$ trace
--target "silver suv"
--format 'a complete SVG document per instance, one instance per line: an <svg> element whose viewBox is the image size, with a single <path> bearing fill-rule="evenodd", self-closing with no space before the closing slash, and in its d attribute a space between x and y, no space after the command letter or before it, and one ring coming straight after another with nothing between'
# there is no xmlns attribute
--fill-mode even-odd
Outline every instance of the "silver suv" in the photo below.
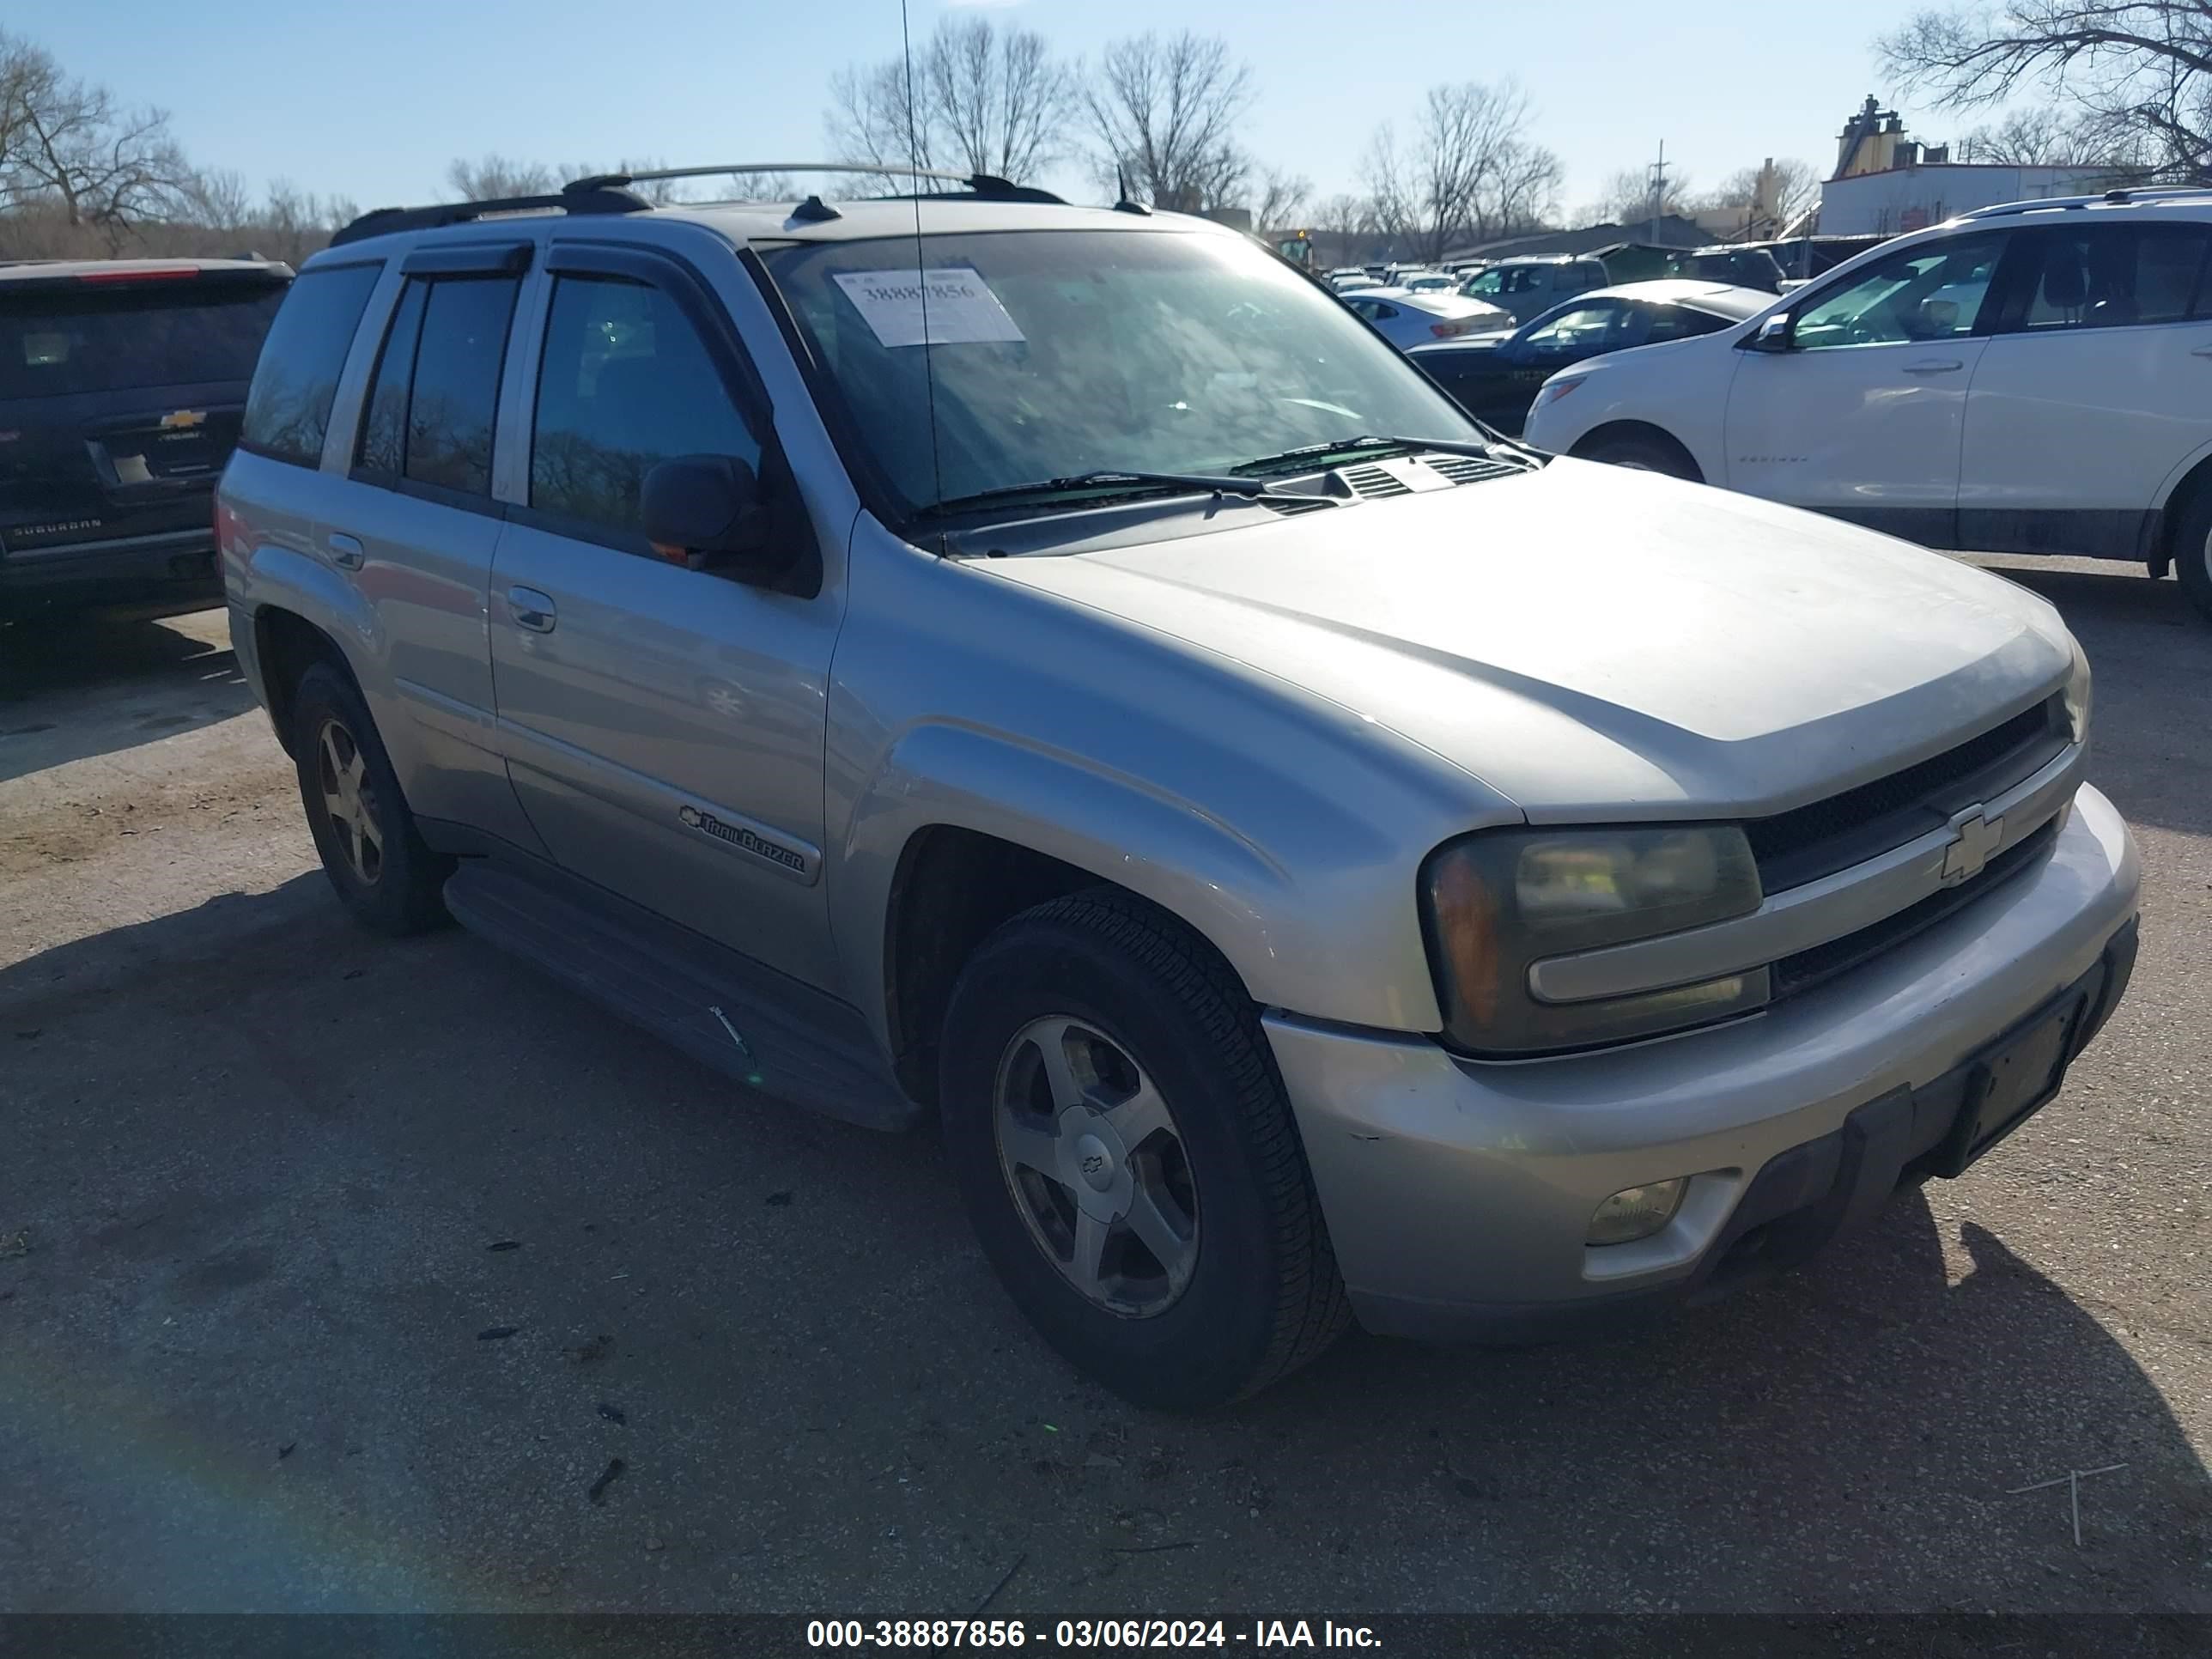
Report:
<svg viewBox="0 0 2212 1659"><path fill-rule="evenodd" d="M547 198L372 215L305 265L270 332L216 510L235 647L290 756L330 881L363 923L396 935L454 917L691 1054L732 1089L889 1130L935 1117L987 1256L1028 1317L1076 1365L1138 1401L1188 1407L1233 1399L1311 1359L1345 1327L1521 1341L1705 1297L1801 1258L1923 1175L1954 1176L2043 1104L2121 995L2132 960L2137 864L2125 824L2083 775L2089 672L2053 609L2014 585L1855 527L1662 477L1522 452L1473 423L1322 289L1234 232L1174 215L1080 209L987 178L917 198L650 209L617 178Z"/></svg>

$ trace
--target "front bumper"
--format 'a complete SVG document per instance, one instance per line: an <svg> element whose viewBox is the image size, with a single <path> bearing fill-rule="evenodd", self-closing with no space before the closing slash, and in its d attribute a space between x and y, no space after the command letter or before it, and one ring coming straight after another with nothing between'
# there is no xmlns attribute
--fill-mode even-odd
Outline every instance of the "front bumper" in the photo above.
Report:
<svg viewBox="0 0 2212 1659"><path fill-rule="evenodd" d="M1992 1042L2067 994L2087 998L2070 1040L2077 1053L2118 1002L2133 963L2139 870L2126 823L2101 793L2084 785L2050 853L1978 901L1868 964L1754 1018L1703 1032L1583 1055L1505 1064L1460 1060L1428 1039L1347 1031L1277 1014L1265 1021L1299 1125L1340 1270L1363 1324L1386 1334L1522 1341L1618 1327L1788 1266L1868 1217L1904 1181L1955 1167L1949 1139L1978 1058ZM1595 1249L1583 1243L1592 1211L1615 1191L1675 1176L1693 1176L1676 1218L1652 1239Z"/></svg>

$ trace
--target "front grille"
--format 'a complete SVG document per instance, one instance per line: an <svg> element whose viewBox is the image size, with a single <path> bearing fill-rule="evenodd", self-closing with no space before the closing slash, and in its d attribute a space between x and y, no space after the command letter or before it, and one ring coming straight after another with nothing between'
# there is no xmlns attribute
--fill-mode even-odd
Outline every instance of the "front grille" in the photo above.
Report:
<svg viewBox="0 0 2212 1659"><path fill-rule="evenodd" d="M1859 965L1890 950L1990 892L1992 889L2021 870L2053 844L2059 830L2056 817L2026 838L1992 857L1979 874L1953 887L1947 888L1864 927L1780 960L1771 966L1771 999L1778 1001Z"/></svg>
<svg viewBox="0 0 2212 1659"><path fill-rule="evenodd" d="M1794 810L1744 823L1765 893L1772 895L1863 862L1947 823L1952 814L2017 784L2056 757L2069 740L2063 697L2057 695L1946 752L1863 786Z"/></svg>

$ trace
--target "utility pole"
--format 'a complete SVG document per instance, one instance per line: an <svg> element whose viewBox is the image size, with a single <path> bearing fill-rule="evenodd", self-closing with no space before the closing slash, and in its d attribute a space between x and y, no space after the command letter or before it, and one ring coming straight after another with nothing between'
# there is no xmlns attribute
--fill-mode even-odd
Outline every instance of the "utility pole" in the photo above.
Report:
<svg viewBox="0 0 2212 1659"><path fill-rule="evenodd" d="M1657 229L1664 197L1665 176L1668 166L1664 155L1663 139L1659 145L1658 159L1648 168L1650 179L1650 220L1648 235L1649 240L1655 246L1657 242Z"/></svg>

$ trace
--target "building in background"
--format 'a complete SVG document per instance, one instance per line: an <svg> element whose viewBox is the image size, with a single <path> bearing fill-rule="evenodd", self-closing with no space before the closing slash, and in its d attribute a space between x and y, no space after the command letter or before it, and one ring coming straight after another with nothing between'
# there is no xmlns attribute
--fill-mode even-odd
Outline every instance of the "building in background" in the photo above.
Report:
<svg viewBox="0 0 2212 1659"><path fill-rule="evenodd" d="M2002 203L2093 193L2125 181L2107 167L2094 166L2016 166L1954 161L1948 145L1923 143L1908 137L1900 117L1870 96L1839 134L1836 173L1822 185L1818 230L1824 235L1894 235L1938 223L1967 211Z"/></svg>

